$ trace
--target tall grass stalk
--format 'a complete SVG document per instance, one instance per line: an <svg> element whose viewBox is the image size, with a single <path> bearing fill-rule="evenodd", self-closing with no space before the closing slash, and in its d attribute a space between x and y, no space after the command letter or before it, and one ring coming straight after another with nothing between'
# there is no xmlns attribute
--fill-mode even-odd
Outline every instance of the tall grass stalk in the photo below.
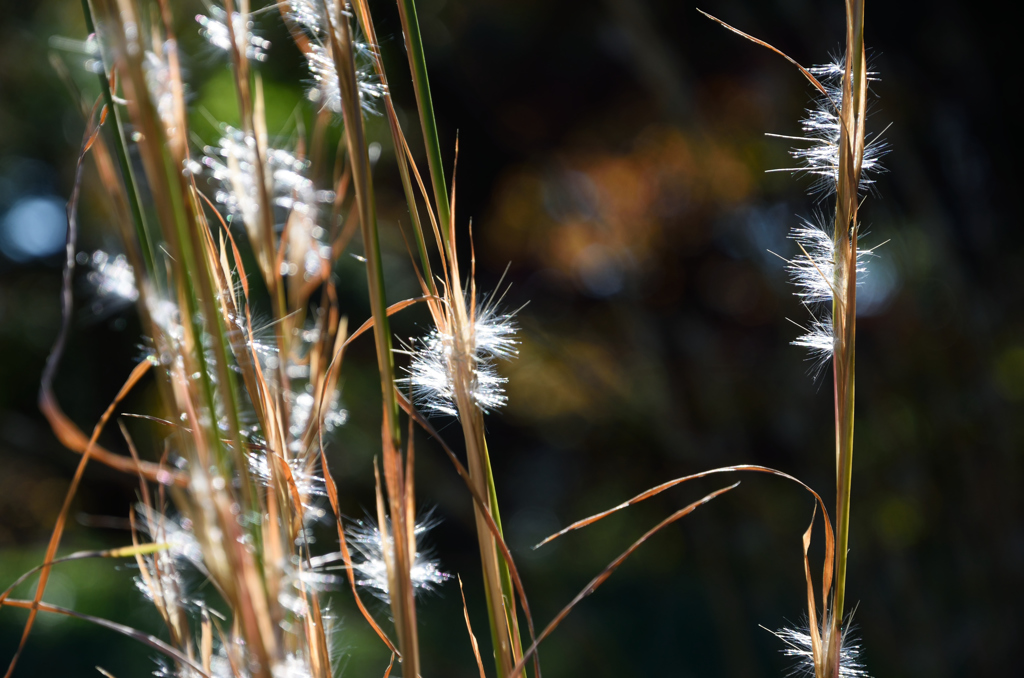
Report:
<svg viewBox="0 0 1024 678"><path fill-rule="evenodd" d="M833 638L839 637L845 602L853 458L855 368L857 258L859 227L858 216L860 180L865 148L865 125L867 94L867 72L863 34L864 0L848 0L846 4L847 20L846 55L841 108L843 123L840 129L839 160L835 222L836 261L834 285L838 293L833 303L834 334L836 345L833 364L835 385L837 486L837 548Z"/></svg>
<svg viewBox="0 0 1024 678"><path fill-rule="evenodd" d="M869 142L866 132L868 80L864 38L864 0L846 0L846 32L843 61L808 70L772 46L712 18L731 30L778 53L797 66L819 93L818 106L803 123L807 137L797 140L810 145L791 154L805 163L792 170L822 177L815 187L835 196L834 223L830 238L810 223L793 231L803 256L788 263L805 300L830 300L832 320L815 320L809 334L793 343L811 348L822 358L832 358L836 470L836 517L834 563L831 543L827 543L822 594L822 618L817 616L809 568L806 572L808 583L809 634L786 629L778 634L789 646L786 652L803 660L805 668L819 678L866 675L848 636L849 622L845 617L853 463L856 323L856 290L863 252L858 245L860 223L858 215L863 190L871 181L864 176L866 167L877 170L877 160L884 151L877 138ZM804 538L805 564L810 535L810 529Z"/></svg>

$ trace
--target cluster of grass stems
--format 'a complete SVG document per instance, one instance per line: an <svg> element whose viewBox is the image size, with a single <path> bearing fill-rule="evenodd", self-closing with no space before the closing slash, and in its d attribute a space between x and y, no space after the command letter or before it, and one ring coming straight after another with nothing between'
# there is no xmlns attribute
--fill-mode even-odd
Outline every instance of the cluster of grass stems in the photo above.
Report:
<svg viewBox="0 0 1024 678"><path fill-rule="evenodd" d="M270 146L261 78L251 65L266 58L266 43L253 35L249 0L228 0L199 19L203 34L230 60L242 129L223 128L219 147L194 148L186 114L186 96L170 0L83 0L102 92L94 104L79 97L87 124L68 208L67 258L62 301L64 323L43 377L39 403L60 441L81 457L41 564L0 594L0 605L29 610L11 676L39 612L79 616L146 643L165 656L164 676L327 677L337 666L324 588L347 583L365 620L408 676L422 676L415 594L448 578L420 550L424 525L416 520L414 426L438 440L473 499L487 614L498 678L540 671L537 645L649 537L736 485L725 486L663 519L592 580L539 634L535 631L526 594L503 535L483 416L505 402L495 361L516 355L513 318L476 287L474 258L458 252L454 168L448 189L414 0L397 0L426 158L425 174L398 121L367 1L305 0L273 4L310 67L318 109L311 135L286 151ZM813 494L824 515L827 540L819 615L808 561L811 527L803 538L809 629L778 633L818 678L860 674L843 643L852 462L858 211L863 178L867 81L863 41L863 2L847 0L846 58L832 84L820 82L815 69L798 68L823 97L824 115L838 127L822 160L814 156L803 169L834 181L834 227L825 259L789 262L806 277L820 277L832 303L830 345L810 344L833 357L838 502L834 529L820 496L791 475L757 465L720 468L675 479L552 535L548 541L692 479L742 471L768 473L797 482ZM70 327L80 179L90 156L109 197L134 283L124 295L136 302L149 349L88 436L63 413L52 389ZM376 477L376 524L345 525L324 450L324 433L340 423L338 385L348 345L368 332L375 343L381 391L381 436ZM138 586L168 627L160 637L43 602L51 569L62 562L85 557L130 558L139 566ZM131 510L131 546L56 557L74 496L91 460L138 476L140 503ZM403 232L422 296L387 306L371 159L364 123L366 115L385 116L410 217ZM146 417L161 424L167 437L157 461L142 459L121 419L127 455L106 449L97 442L129 391L148 374L157 384L164 410ZM332 272L359 230L372 318L350 331ZM388 317L415 303L426 304L434 325L427 336L394 350ZM337 531L337 552L315 553L308 533L326 496ZM424 415L456 416L461 427L465 465ZM379 623L361 600L360 588L388 601L392 625ZM199 570L217 599L204 602L185 586L181 572ZM33 598L13 599L14 588L38 572ZM344 131L337 149L326 148L327 128L341 123ZM486 672L466 610L467 630L482 677ZM410 355L406 377L396 377L394 354ZM217 186L212 200L201 188Z"/></svg>

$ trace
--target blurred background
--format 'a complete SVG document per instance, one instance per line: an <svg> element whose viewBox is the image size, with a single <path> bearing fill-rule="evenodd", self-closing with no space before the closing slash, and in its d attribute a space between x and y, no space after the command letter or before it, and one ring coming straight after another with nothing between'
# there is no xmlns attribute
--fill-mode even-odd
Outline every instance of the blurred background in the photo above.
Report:
<svg viewBox="0 0 1024 678"><path fill-rule="evenodd" d="M671 478L722 465L756 462L795 474L834 501L831 373L816 380L804 350L789 345L807 319L776 255L798 256L787 229L828 204L807 196L808 180L764 170L791 166L787 143L764 133L795 134L812 90L785 61L721 29L686 4L664 0L425 0L419 5L442 141L451 150L459 137L458 219L461 230L472 217L481 289L494 289L507 266L505 306L519 311L521 356L501 368L508 379L509 407L487 419L503 516L538 626L542 626L605 565L660 519L731 478L684 486L534 552L530 546L561 527ZM1010 200L1019 166L999 115L1010 110L1005 72L1014 38L999 23L959 2L867 4L867 26L877 98L869 126L893 147L862 211L868 246L880 245L859 295L857 434L849 584L867 667L876 676L1008 676L1018 664L1024 540L1021 481L1024 440L1024 241ZM64 214L84 125L77 105L49 62L55 52L91 99L98 89L71 41L87 37L78 0L4 3L0 23L0 588L39 562L78 457L61 447L34 406L43 364L58 329ZM791 666L769 629L800 623L807 610L800 540L814 507L808 494L778 478L751 476L737 489L652 538L597 593L579 605L540 651L546 676L780 676ZM134 310L97 302L83 273L75 284L77 315L55 390L69 416L88 432L142 352ZM431 542L446 571L461 574L486 658L487 632L470 500L435 444L417 439L417 498L441 520ZM43 617L35 627L17 676L94 675L97 664L120 678L151 675L153 651L83 621ZM842 2L709 0L701 8L779 47L807 66L839 51L845 28ZM373 508L372 458L379 444L379 396L371 343L358 346L345 366L342 396L351 417L331 442L331 459L349 517ZM134 587L132 567L103 559L57 567L46 591L50 602L159 633L160 619ZM175 3L198 144L216 142L215 120L237 118L227 65L198 35L196 1ZM78 495L61 551L127 544L126 515L138 488L135 480L93 463ZM273 10L256 22L272 46L263 66L271 131L294 141L297 118L311 120L301 60ZM426 676L476 676L454 579L419 605ZM383 119L373 119L369 130L383 145L376 172L390 298L417 294L397 223L408 220ZM344 675L383 675L388 657L340 589L334 596ZM371 1L394 94L413 148L421 148L395 5ZM87 165L79 250L119 251L103 188ZM343 306L356 324L368 317L360 263L348 258L338 267ZM0 664L13 655L26 615L6 608L0 611ZM427 317L414 309L394 321L400 338L423 333ZM125 411L149 411L156 396L143 388L126 403ZM440 418L433 423L454 443L460 435ZM152 435L142 454L158 455L160 441ZM103 442L120 451L124 443L111 431ZM329 528L321 547L335 548Z"/></svg>

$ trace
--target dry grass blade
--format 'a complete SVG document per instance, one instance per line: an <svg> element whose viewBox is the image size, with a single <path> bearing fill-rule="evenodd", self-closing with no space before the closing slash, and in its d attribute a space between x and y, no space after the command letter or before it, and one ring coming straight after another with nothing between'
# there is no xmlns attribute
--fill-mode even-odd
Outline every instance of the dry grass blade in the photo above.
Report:
<svg viewBox="0 0 1024 678"><path fill-rule="evenodd" d="M66 256L62 280L61 303L62 320L58 336L50 353L41 379L38 405L61 443L70 449L81 454L89 447L89 441L81 430L64 414L57 401L52 388L70 329L73 309L72 281L75 268L75 252L77 240L77 210L80 194L82 175L86 156L99 137L101 127L106 118L107 108L103 108L98 121L96 115L102 101L100 96L86 117L87 124L76 166L73 188L66 210L67 223ZM160 469L151 464L146 464L141 468L133 461L96 445L94 440L92 454L102 463L122 471L131 472L140 471L153 480L166 483L173 480L168 473L161 474ZM173 481L179 483L185 479L174 477Z"/></svg>
<svg viewBox="0 0 1024 678"><path fill-rule="evenodd" d="M748 34L709 14L698 8L698 12L730 31L781 56L798 69L812 85L816 87L826 98L830 98L826 89L816 77L807 69L785 53L768 43Z"/></svg>
<svg viewBox="0 0 1024 678"><path fill-rule="evenodd" d="M472 495L475 505L479 509L496 544L507 564L512 581L522 605L531 639L536 644L535 627L523 584L511 554L501 532L487 508L488 504L487 499L477 488L473 482L469 472L440 435L396 388L396 396L402 409L439 443ZM539 660L534 652L534 661L537 678L541 678Z"/></svg>
<svg viewBox="0 0 1024 678"><path fill-rule="evenodd" d="M533 548L536 549L570 532L592 524L610 515L688 481L697 479L720 473L743 472L751 472L764 473L789 480L799 485L813 496L823 512L826 533L825 556L823 566L822 602L825 606L832 584L835 559L835 536L825 504L818 493L796 477L771 468L755 465L735 465L736 466L723 467L675 479L654 487L612 508L576 522L543 540Z"/></svg>
<svg viewBox="0 0 1024 678"><path fill-rule="evenodd" d="M34 601L15 599L10 599L5 602L6 606L31 610L30 614L38 610L50 613L81 619L114 631L140 642L164 654L177 662L187 666L206 678L210 678L209 674L199 665L193 662L188 656L156 637L118 623L60 607L47 603L41 603Z"/></svg>
<svg viewBox="0 0 1024 678"><path fill-rule="evenodd" d="M716 474L738 472L758 472L780 477L796 483L813 495L825 513L826 522L828 526L828 515L823 501L816 491L795 477L780 471L767 467L756 465L733 465L735 466L722 467L678 478L661 484L647 490L622 503L607 510L575 522L569 526L551 535L536 545L535 549L540 547L567 533L592 524L610 515L654 496L685 482L710 476ZM829 533L831 540L831 529Z"/></svg>
<svg viewBox="0 0 1024 678"><path fill-rule="evenodd" d="M209 612L204 605L201 612L201 632L200 655L204 672L210 673L211 669L212 647L212 625Z"/></svg>
<svg viewBox="0 0 1024 678"><path fill-rule="evenodd" d="M550 635L578 603L593 593L613 574L616 569L646 541L662 529L691 513L697 508L709 502L715 498L737 487L739 481L729 486L717 490L673 513L647 532L614 560L566 605L547 626L524 654L522 659L513 670L510 678L516 678L523 669L528 658L535 653L540 642Z"/></svg>
<svg viewBox="0 0 1024 678"><path fill-rule="evenodd" d="M127 473L140 473L149 480L163 484L173 484L184 488L189 482L186 474L146 461L139 461L113 452L98 444L93 444L90 453L93 459L116 470ZM53 396L52 391L40 396L39 407L60 443L73 452L81 455L89 446L89 439L74 422L69 419Z"/></svg>
<svg viewBox="0 0 1024 678"><path fill-rule="evenodd" d="M457 577L460 589L460 594L462 598L463 609L468 633L480 676L480 678L486 678L486 675L476 636L473 632L470 619L463 588L461 577Z"/></svg>
<svg viewBox="0 0 1024 678"><path fill-rule="evenodd" d="M429 300L430 297L425 296L404 300L390 305L387 309L387 316L390 316L417 303ZM342 349L346 348L349 343L373 327L374 321L372 317L365 321L362 325L346 339L342 346Z"/></svg>
<svg viewBox="0 0 1024 678"><path fill-rule="evenodd" d="M149 370L151 363L147 358L138 364L99 420L83 453L67 493L49 542L34 599L34 605L31 609L17 650L4 677L10 678L29 636L36 617L37 607L43 596L50 569L49 563L53 560L60 541L72 501L91 456L91 449L117 406L120 402L134 386Z"/></svg>
<svg viewBox="0 0 1024 678"><path fill-rule="evenodd" d="M341 551L350 586L359 611L392 653L392 661L399 652L394 644L373 618L361 600L355 578L355 572L344 532L344 526L339 507L337 489L329 470L321 436L320 441L320 453L325 485L330 505L335 515Z"/></svg>
<svg viewBox="0 0 1024 678"><path fill-rule="evenodd" d="M23 574L19 577L0 594L0 608L15 589L32 575L45 567L76 560L91 558L122 558L133 557L139 554L148 554L167 549L172 546L167 543L152 543L106 550L79 551L38 565Z"/></svg>
<svg viewBox="0 0 1024 678"><path fill-rule="evenodd" d="M822 647L817 618L813 587L813 582L808 555L814 523L814 514L812 520L802 537L804 566L807 589L807 599L809 618L809 625L813 657L815 666L821 666ZM827 603L823 599L823 605Z"/></svg>

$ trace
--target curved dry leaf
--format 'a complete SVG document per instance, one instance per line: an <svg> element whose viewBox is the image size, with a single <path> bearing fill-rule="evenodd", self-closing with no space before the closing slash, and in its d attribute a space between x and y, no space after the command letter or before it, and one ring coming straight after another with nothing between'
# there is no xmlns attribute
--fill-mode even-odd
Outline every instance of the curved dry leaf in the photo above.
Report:
<svg viewBox="0 0 1024 678"><path fill-rule="evenodd" d="M614 560L568 603L548 625L525 653L508 678L516 678L522 671L528 658L536 653L539 643L545 639L564 619L579 602L596 591L598 587L606 581L622 563L646 541L660 530L686 516L700 506L709 502L718 496L733 489L739 485L739 482L717 490L675 512L663 520L657 525L649 530Z"/></svg>
<svg viewBox="0 0 1024 678"><path fill-rule="evenodd" d="M43 602L15 599L8 599L4 604L11 607L63 615L84 620L114 631L140 642L164 654L174 660L189 667L205 678L210 678L209 674L199 665L195 663L185 654L156 637L133 628L104 619Z"/></svg>

